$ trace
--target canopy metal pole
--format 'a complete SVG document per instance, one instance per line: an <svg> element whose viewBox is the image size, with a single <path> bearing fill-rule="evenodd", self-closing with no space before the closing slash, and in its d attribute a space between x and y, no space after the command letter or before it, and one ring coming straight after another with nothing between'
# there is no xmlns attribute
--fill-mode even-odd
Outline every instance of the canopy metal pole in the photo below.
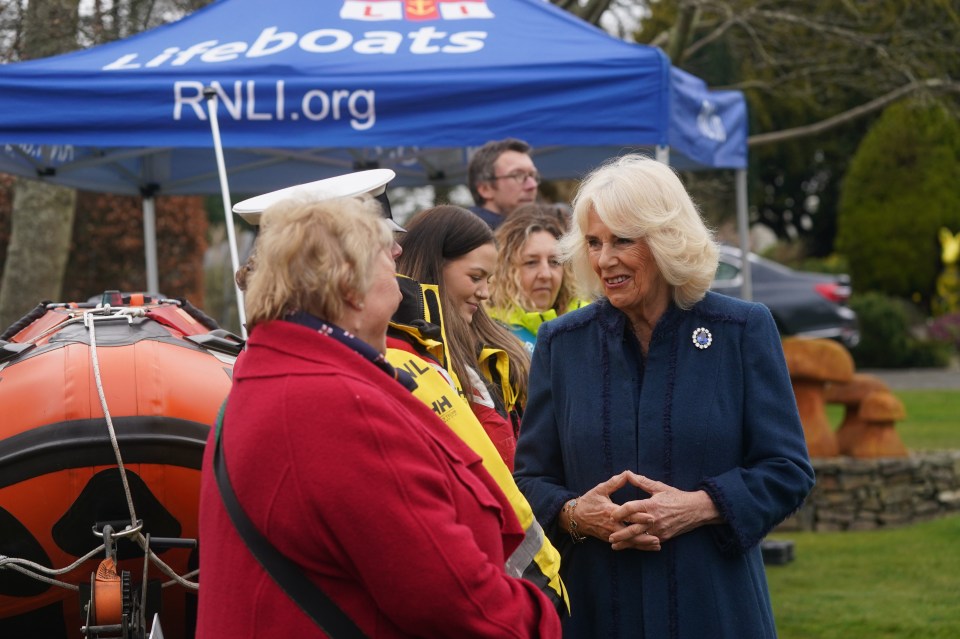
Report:
<svg viewBox="0 0 960 639"><path fill-rule="evenodd" d="M665 145L657 145L655 148L655 158L657 161L670 166L670 147Z"/></svg>
<svg viewBox="0 0 960 639"><path fill-rule="evenodd" d="M742 258L741 271L742 278L741 291L741 299L752 301L752 287L751 266L749 258L750 251L748 209L747 202L747 169L737 169L735 177L737 225Z"/></svg>
<svg viewBox="0 0 960 639"><path fill-rule="evenodd" d="M207 101L208 112L214 144L225 216L232 267L234 275L239 269L239 262L231 202L217 116L217 100L215 90L207 86L204 90L204 95ZM230 277L233 282L236 295L238 314L242 336L245 340L247 336L243 294L236 282L235 277Z"/></svg>
<svg viewBox="0 0 960 639"><path fill-rule="evenodd" d="M143 225L146 266L147 294L156 295L160 294L159 285L156 227L156 217L155 198L151 196L143 196L142 201Z"/></svg>

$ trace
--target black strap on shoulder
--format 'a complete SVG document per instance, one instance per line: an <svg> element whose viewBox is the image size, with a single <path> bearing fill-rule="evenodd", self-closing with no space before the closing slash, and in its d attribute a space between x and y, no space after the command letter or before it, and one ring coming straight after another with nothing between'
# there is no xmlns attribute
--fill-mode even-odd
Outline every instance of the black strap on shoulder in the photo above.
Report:
<svg viewBox="0 0 960 639"><path fill-rule="evenodd" d="M217 483L227 511L235 527L255 558L275 582L321 629L328 636L334 639L362 639L367 637L344 612L318 587L310 580L297 565L279 551L268 539L264 537L250 520L239 502L230 482L221 445L223 417L226 401L218 417L213 466Z"/></svg>

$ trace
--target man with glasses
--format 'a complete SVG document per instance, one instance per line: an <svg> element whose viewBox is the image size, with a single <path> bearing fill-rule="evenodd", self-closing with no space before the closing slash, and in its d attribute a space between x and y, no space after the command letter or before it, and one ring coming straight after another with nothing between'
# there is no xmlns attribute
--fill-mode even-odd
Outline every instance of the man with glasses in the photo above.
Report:
<svg viewBox="0 0 960 639"><path fill-rule="evenodd" d="M496 229L504 219L518 207L536 201L540 176L530 156L531 146L520 139L508 138L503 140L488 142L475 152L468 166L468 186L477 205L469 209L487 223L492 229Z"/></svg>

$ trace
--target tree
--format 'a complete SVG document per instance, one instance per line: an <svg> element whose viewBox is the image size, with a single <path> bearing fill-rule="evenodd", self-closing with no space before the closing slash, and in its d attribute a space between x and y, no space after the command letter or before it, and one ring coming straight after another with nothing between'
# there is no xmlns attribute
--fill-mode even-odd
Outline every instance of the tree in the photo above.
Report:
<svg viewBox="0 0 960 639"><path fill-rule="evenodd" d="M64 283L64 274L72 244L80 245L92 239L89 235L72 241L78 196L74 190L34 180L18 179L14 181L10 236L0 280L0 328L8 326L41 300L60 300L63 293L87 292L84 287L104 279L88 274L88 279ZM80 14L80 0L20 0L0 5L0 60L16 61L49 56L127 36L174 19L207 4L211 0L93 0L88 13ZM182 228L167 229L168 235L195 229L196 203L177 198L172 208L158 201L158 214L166 213L169 219L158 219L158 232L161 240L166 226L179 224ZM163 284L170 293L189 293L197 301L199 274L192 273L182 260L175 260L165 274ZM85 198L84 202L110 202L104 211L123 211L139 220L140 215L131 198L108 196L104 198ZM187 246L197 246L187 235L168 244L168 253L175 253ZM130 289L142 287L126 278L141 271L139 267L116 281L115 288L125 282ZM83 210L84 220L98 213Z"/></svg>
<svg viewBox="0 0 960 639"><path fill-rule="evenodd" d="M62 300L84 300L110 289L129 291L141 290L146 280L141 200L137 197L80 191L78 195L72 247L68 262L69 277L65 280ZM204 299L203 276L203 258L207 245L207 214L202 196L163 196L156 199L158 262L160 278L160 292L171 297L187 297L195 306L202 306Z"/></svg>
<svg viewBox="0 0 960 639"><path fill-rule="evenodd" d="M213 0L93 0L91 10L81 18L81 41L85 44L99 44L121 39L180 18L210 3Z"/></svg>
<svg viewBox="0 0 960 639"><path fill-rule="evenodd" d="M878 0L868 3L837 2L833 0L666 0L648 2L649 13L635 34L635 40L663 48L674 64L703 78L712 86L744 90L750 110L750 196L753 220L766 222L783 238L802 237L812 241L813 253L824 254L832 250L836 203L846 163L862 136L883 108L904 96L952 94L947 103L956 115L960 111L958 74L960 67L960 15L955 0ZM598 11L623 9L620 0L554 0L557 4L597 23ZM691 176L692 188L711 176Z"/></svg>
<svg viewBox="0 0 960 639"><path fill-rule="evenodd" d="M877 0L867 5L829 0L682 0L678 2L650 2L651 16L643 21L635 39L665 49L674 64L700 76L712 84L747 91L757 132L750 143L755 146L815 134L882 108L890 101L912 91L959 91L960 85L954 81L960 50L960 12L950 0ZM582 14L592 5L610 5L610 1L588 0ZM796 116L793 123L779 118L790 108Z"/></svg>
<svg viewBox="0 0 960 639"><path fill-rule="evenodd" d="M855 291L874 291L913 300L927 306L931 298L939 268L940 253L938 234L941 226L960 231L960 123L943 104L927 100L913 100L889 106L864 139L852 160L843 187L838 220L837 246L848 258Z"/></svg>
<svg viewBox="0 0 960 639"><path fill-rule="evenodd" d="M0 326L5 327L17 320L40 299L56 300L60 296L72 230L76 195L75 190L19 178L14 185L10 240L0 288ZM27 58L42 57L75 49L80 0L46 0L28 4L23 31L23 50Z"/></svg>

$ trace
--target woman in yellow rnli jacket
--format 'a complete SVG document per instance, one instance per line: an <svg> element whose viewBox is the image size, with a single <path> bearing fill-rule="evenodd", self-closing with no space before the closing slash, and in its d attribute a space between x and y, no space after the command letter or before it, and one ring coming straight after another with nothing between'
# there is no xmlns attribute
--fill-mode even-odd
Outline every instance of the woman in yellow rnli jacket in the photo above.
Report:
<svg viewBox="0 0 960 639"><path fill-rule="evenodd" d="M506 569L509 574L522 577L534 583L554 602L561 614L569 612L567 591L559 575L560 555L545 534L526 499L519 490L509 470L466 401L460 396L453 377L445 367L444 334L439 291L436 285L423 285L410 278L397 276L403 300L392 320L388 332L386 358L391 365L410 374L418 384L414 395L433 410L472 449L481 456L485 468L504 492L525 531L525 539L506 561Z"/></svg>
<svg viewBox="0 0 960 639"><path fill-rule="evenodd" d="M512 471L516 441L525 398L530 356L520 341L504 327L489 317L483 305L489 297L489 283L497 261L497 249L491 229L472 213L458 206L442 205L418 213L407 225L407 231L398 240L404 251L396 261L399 272L421 283L437 285L442 303L441 311L445 334L446 355L456 383L508 467Z"/></svg>

